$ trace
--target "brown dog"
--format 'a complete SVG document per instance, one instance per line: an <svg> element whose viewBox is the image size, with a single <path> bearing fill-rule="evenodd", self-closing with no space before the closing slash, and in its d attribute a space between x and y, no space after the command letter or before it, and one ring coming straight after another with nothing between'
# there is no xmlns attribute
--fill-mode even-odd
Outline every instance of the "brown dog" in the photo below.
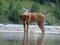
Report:
<svg viewBox="0 0 60 45"><path fill-rule="evenodd" d="M42 32L44 33L44 25L45 15L37 13L23 13L20 17L21 21L22 20L24 27L24 32L27 31L28 31L29 24L33 22L37 22L38 25ZM26 26L27 24L27 28L26 30ZM48 15L50 15L49 13Z"/></svg>

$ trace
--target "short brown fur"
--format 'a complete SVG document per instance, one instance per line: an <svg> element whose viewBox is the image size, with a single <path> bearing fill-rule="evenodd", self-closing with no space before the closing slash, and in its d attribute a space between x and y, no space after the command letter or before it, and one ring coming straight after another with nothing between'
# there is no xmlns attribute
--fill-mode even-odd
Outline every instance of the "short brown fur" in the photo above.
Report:
<svg viewBox="0 0 60 45"><path fill-rule="evenodd" d="M20 17L21 21L22 20L24 27L24 32L27 31L28 31L29 24L31 24L33 22L37 22L38 25L42 32L43 34L44 32L44 25L45 15L37 13L29 13L25 14L22 14ZM27 28L26 30L26 26L27 24Z"/></svg>

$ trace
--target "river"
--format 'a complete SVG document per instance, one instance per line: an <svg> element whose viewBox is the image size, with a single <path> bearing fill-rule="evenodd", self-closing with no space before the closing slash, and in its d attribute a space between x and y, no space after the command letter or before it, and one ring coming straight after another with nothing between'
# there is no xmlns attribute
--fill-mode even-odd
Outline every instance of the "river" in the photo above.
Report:
<svg viewBox="0 0 60 45"><path fill-rule="evenodd" d="M29 30L29 32L28 33L24 33L23 26L24 25L21 25L17 24L19 25L15 24L11 24L3 25L5 24L0 24L0 45L60 45L60 26L44 26L45 31L44 35L42 32L41 34L41 31L37 25L30 25Z"/></svg>

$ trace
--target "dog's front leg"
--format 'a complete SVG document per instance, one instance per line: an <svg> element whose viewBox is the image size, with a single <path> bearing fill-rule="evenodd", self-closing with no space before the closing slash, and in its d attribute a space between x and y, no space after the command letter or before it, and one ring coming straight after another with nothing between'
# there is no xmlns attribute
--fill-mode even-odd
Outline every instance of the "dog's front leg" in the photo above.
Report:
<svg viewBox="0 0 60 45"><path fill-rule="evenodd" d="M29 26L29 22L27 20L27 31L28 33Z"/></svg>
<svg viewBox="0 0 60 45"><path fill-rule="evenodd" d="M26 31L26 21L23 22L24 30L24 34Z"/></svg>
<svg viewBox="0 0 60 45"><path fill-rule="evenodd" d="M29 24L27 24L27 31L28 33L29 25Z"/></svg>

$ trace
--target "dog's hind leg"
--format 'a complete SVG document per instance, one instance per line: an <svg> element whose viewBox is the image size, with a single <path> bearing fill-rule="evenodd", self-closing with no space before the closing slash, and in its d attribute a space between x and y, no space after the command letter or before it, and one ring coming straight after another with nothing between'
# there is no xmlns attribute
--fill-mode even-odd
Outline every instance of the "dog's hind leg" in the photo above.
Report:
<svg viewBox="0 0 60 45"><path fill-rule="evenodd" d="M39 23L37 23L42 32L43 34L44 32L44 22L40 21L37 22Z"/></svg>

